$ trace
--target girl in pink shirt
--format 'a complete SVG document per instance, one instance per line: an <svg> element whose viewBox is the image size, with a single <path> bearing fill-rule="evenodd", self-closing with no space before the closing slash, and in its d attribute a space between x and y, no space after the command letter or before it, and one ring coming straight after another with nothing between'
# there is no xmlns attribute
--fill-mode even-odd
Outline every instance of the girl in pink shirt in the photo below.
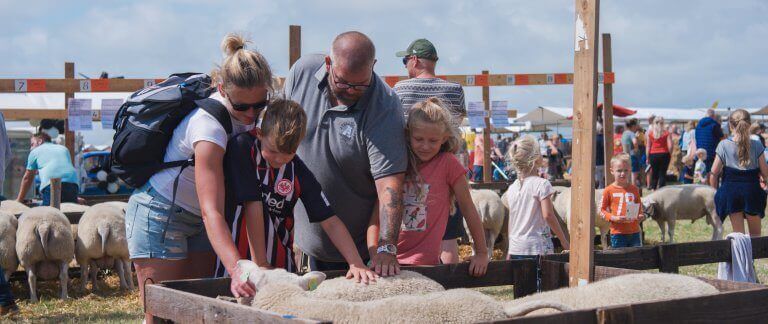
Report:
<svg viewBox="0 0 768 324"><path fill-rule="evenodd" d="M410 159L404 187L404 211L397 249L398 260L401 264L416 265L440 265L441 244L449 216L457 201L461 212L468 226L474 242L476 254L470 259L470 275L480 276L485 274L490 255L485 243L481 220L471 199L465 169L454 155L459 146L458 130L451 126L451 117L441 101L434 97L414 105L409 114L406 128Z"/></svg>

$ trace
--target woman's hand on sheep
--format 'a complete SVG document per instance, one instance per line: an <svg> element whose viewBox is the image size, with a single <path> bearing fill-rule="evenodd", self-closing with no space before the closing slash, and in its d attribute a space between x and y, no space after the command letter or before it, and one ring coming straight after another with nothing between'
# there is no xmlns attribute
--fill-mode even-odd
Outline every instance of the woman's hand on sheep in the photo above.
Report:
<svg viewBox="0 0 768 324"><path fill-rule="evenodd" d="M476 277L484 276L486 273L489 260L488 252L482 253L478 252L478 253L474 255L470 258L469 275Z"/></svg>
<svg viewBox="0 0 768 324"><path fill-rule="evenodd" d="M376 282L376 274L371 270L367 267L363 265L358 265L350 264L350 266L346 276L347 279L352 279L358 283L363 282L361 283L367 284L370 282Z"/></svg>
<svg viewBox="0 0 768 324"><path fill-rule="evenodd" d="M256 290L254 284L249 281L246 274L244 279L243 276L243 270L238 267L234 267L230 272L231 274L231 278L230 289L235 298L244 297L250 297L255 296Z"/></svg>

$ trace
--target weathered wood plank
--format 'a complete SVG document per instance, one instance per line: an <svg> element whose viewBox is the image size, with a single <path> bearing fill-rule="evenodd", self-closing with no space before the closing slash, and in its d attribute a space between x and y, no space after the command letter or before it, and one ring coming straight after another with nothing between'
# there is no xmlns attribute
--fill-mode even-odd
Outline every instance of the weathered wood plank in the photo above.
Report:
<svg viewBox="0 0 768 324"><path fill-rule="evenodd" d="M180 323L250 323L254 322L283 323L321 323L318 321L296 318L292 316L274 313L226 301L199 295L179 290L172 289L163 285L149 285L145 287L146 301L146 311L157 317Z"/></svg>
<svg viewBox="0 0 768 324"><path fill-rule="evenodd" d="M661 272L672 273L678 273L679 271L678 249L678 245L672 244L664 244L657 247L657 251L659 252L659 269Z"/></svg>
<svg viewBox="0 0 768 324"><path fill-rule="evenodd" d="M301 56L301 25L289 25L289 68L293 66L293 65Z"/></svg>
<svg viewBox="0 0 768 324"><path fill-rule="evenodd" d="M490 93L489 95L490 86L486 84L487 85L482 86L482 96L484 104L485 115L484 122L485 126L482 133L483 139L483 173L482 178L484 183L492 182L492 177L491 154L491 150L495 149L491 144L491 132L492 130L490 122ZM481 72L486 78L489 74L489 71L485 70Z"/></svg>
<svg viewBox="0 0 768 324"><path fill-rule="evenodd" d="M576 22L575 27L576 33L574 59L573 98L573 170L571 204L570 235L571 241L569 261L573 268L568 281L571 286L576 286L593 280L594 258L593 254L594 220L595 203L594 196L595 138L596 104L596 96L598 80L597 74L599 10L599 0L575 0Z"/></svg>
<svg viewBox="0 0 768 324"><path fill-rule="evenodd" d="M610 161L613 155L613 135L614 131L613 122L613 97L612 84L603 84L603 124L604 144L604 148L596 148L604 150L604 163L605 185L607 186L613 182L613 177L610 171ZM607 33L602 34L603 56L603 72L612 72L611 34Z"/></svg>
<svg viewBox="0 0 768 324"><path fill-rule="evenodd" d="M753 289L753 290L726 292L715 295L673 300L667 300L649 303L631 304L632 316L635 324L650 323L735 323L764 323L768 317L768 307L764 306L768 303L768 289ZM606 310L607 313L613 310Z"/></svg>

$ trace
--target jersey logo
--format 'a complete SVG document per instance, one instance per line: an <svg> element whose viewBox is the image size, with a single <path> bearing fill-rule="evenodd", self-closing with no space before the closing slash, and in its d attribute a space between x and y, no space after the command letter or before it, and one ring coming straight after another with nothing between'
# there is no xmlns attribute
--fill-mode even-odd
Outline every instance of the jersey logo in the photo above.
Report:
<svg viewBox="0 0 768 324"><path fill-rule="evenodd" d="M293 189L293 185L291 181L287 179L282 179L276 184L275 189L277 193L281 195L286 196L291 193Z"/></svg>

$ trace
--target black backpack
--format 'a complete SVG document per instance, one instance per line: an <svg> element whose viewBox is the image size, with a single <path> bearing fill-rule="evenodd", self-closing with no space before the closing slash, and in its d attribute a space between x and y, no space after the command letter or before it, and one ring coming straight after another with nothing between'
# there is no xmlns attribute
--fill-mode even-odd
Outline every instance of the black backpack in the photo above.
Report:
<svg viewBox="0 0 768 324"><path fill-rule="evenodd" d="M131 187L138 188L142 186L157 172L163 169L181 166L182 170L188 166L194 165L194 157L184 160L163 162L166 149L176 127L191 111L198 107L213 115L225 129L228 135L233 131L229 114L225 107L218 101L208 98L215 90L211 85L211 79L207 74L185 73L183 74L173 74L161 83L142 89L132 94L119 109L115 117L113 127L116 132L111 150L110 167L113 173ZM178 180L177 176L174 187L174 196Z"/></svg>

